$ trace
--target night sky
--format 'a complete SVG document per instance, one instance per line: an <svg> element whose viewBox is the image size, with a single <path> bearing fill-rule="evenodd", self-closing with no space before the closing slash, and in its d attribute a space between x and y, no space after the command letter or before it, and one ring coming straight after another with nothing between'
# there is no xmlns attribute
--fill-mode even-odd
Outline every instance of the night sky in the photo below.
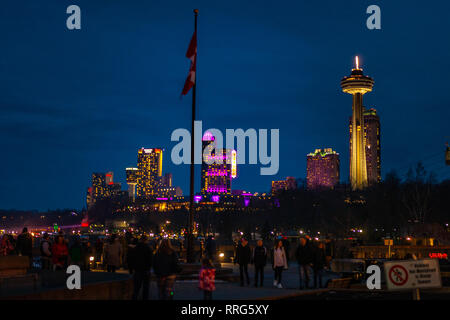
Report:
<svg viewBox="0 0 450 320"><path fill-rule="evenodd" d="M377 108L381 120L382 176L394 168L403 176L409 167L420 160L440 178L450 178L450 168L444 166L444 143L450 140L449 50L450 2L398 1L249 1L245 0L213 1L157 1L3 0L0 12L0 208L32 209L83 208L92 172L114 171L116 180L125 184L125 167L136 166L138 147L165 147L163 172L173 172L175 185L180 185L186 195L189 190L189 166L171 164L170 152L175 143L170 141L171 132L178 128L190 128L191 94L180 100L180 95L190 64L185 54L193 29L193 8L199 8L198 39L198 119L203 121L203 128L280 129L280 170L276 176L259 176L260 165L238 166L238 179L233 181L233 188L256 192L268 192L272 180L293 176L304 179L306 175L306 154L319 147L331 147L341 155L341 181L348 181L348 118L351 113L351 96L341 92L340 79L350 73L355 55L359 55L364 72L375 79L374 91L365 96L365 106ZM73 31L66 29L66 8L72 4L80 5L82 29ZM381 6L382 30L368 30L366 9L371 3ZM195 188L199 190L199 169Z"/></svg>

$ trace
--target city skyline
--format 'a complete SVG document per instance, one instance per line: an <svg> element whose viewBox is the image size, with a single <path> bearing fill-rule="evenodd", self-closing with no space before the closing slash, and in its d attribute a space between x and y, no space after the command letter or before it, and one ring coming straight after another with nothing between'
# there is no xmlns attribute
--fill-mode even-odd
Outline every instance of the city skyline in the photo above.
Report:
<svg viewBox="0 0 450 320"><path fill-rule="evenodd" d="M321 4L269 3L256 7L238 2L215 4L200 1L198 42L198 118L209 128L280 128L280 170L276 176L259 176L258 166L239 165L239 177L233 183L233 188L264 192L270 192L271 182L287 176L306 178L305 154L316 148L331 147L341 155L341 181L348 181L348 134L349 96L340 92L337 82L353 65L353 56L359 55L362 67L377 81L375 91L365 98L365 105L378 111L382 121L382 177L395 168L402 178L410 166L423 159L426 168L437 173L440 179L449 178L444 159L445 142L450 140L447 121L449 113L450 98L446 93L444 77L450 70L450 62L444 57L450 45L440 40L445 37L444 29L435 28L434 20L448 23L444 16L449 3L438 9L419 4L413 9L400 3L383 4L383 30L371 31L365 27L367 5L355 0L346 5L329 2L325 11ZM126 181L124 168L135 163L135 150L143 146L162 146L169 151L174 144L170 140L170 133L177 128L189 128L190 99L179 99L189 62L184 56L192 31L192 4L179 2L175 13L172 4L143 4L134 8L121 1L109 6L93 3L83 3L83 28L78 31L68 31L64 24L65 5L54 1L51 6L37 7L31 4L6 3L0 15L3 49L0 62L1 151L0 208L30 209L81 208L85 201L85 191L90 182L92 172L114 171L124 187ZM174 173L174 183L187 193L189 182L189 167L184 165L176 166L164 159L165 172ZM438 60L439 68L430 66ZM425 22L416 24L409 21L421 20ZM196 179L196 192L201 187Z"/></svg>

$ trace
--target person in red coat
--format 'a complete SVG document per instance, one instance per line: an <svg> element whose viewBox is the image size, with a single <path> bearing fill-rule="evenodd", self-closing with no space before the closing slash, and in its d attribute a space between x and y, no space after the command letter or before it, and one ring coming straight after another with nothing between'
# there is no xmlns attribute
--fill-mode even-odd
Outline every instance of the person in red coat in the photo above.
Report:
<svg viewBox="0 0 450 320"><path fill-rule="evenodd" d="M63 236L59 235L57 238L56 242L53 244L52 249L52 260L54 268L54 270L59 269L64 269L66 265L67 261L68 253L68 248Z"/></svg>
<svg viewBox="0 0 450 320"><path fill-rule="evenodd" d="M202 263L202 267L199 274L199 289L203 291L204 295L204 300L212 300L212 293L215 289L215 271L216 271L210 259L203 259Z"/></svg>

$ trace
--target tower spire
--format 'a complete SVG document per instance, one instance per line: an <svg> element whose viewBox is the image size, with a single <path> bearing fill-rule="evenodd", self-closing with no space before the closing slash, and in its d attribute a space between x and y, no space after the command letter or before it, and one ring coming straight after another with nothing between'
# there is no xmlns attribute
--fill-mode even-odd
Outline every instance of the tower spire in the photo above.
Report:
<svg viewBox="0 0 450 320"><path fill-rule="evenodd" d="M373 79L363 74L361 69L359 67L359 58L357 55L355 58L356 69L352 69L350 76L344 77L341 81L341 85L343 92L351 94L353 98L351 128L351 134L350 147L351 151L350 160L350 180L353 191L354 190L362 189L368 185L367 171L367 167L365 149L364 124L363 109L363 95L368 92L372 91L374 82Z"/></svg>

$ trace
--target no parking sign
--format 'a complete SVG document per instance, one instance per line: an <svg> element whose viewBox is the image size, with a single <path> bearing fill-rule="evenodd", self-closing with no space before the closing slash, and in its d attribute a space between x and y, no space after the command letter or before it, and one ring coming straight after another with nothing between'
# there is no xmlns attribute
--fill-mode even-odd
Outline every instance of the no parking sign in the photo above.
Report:
<svg viewBox="0 0 450 320"><path fill-rule="evenodd" d="M425 259L421 260L393 261L383 263L385 272L388 290L418 289L419 288L438 288L442 286L439 265L438 259Z"/></svg>

